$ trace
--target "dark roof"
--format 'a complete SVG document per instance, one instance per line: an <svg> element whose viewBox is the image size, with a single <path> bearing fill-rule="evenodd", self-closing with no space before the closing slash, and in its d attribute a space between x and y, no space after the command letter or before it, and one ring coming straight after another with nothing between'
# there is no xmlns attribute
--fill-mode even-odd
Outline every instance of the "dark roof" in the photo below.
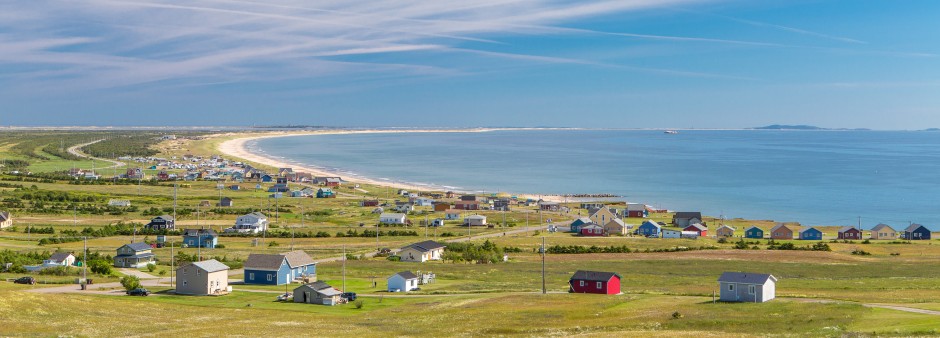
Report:
<svg viewBox="0 0 940 338"><path fill-rule="evenodd" d="M748 273L744 272L724 272L717 281L722 282L740 283L749 284L764 284L770 279L776 282L776 278L769 274Z"/></svg>
<svg viewBox="0 0 940 338"><path fill-rule="evenodd" d="M690 228L694 228L693 227L700 231L707 231L707 227L701 224L697 223L693 224L692 224L686 227L686 229Z"/></svg>
<svg viewBox="0 0 940 338"><path fill-rule="evenodd" d="M701 212L676 212L673 218L676 219L687 219L696 218L702 221L702 217Z"/></svg>
<svg viewBox="0 0 940 338"><path fill-rule="evenodd" d="M169 221L173 221L174 220L173 216L167 215L162 215L154 218L153 220L161 219Z"/></svg>
<svg viewBox="0 0 940 338"><path fill-rule="evenodd" d="M284 255L272 254L250 254L244 265L244 269L267 270L278 270L285 258Z"/></svg>
<svg viewBox="0 0 940 338"><path fill-rule="evenodd" d="M906 232L911 232L915 231L919 228L923 227L926 229L923 225L914 223L914 224L911 225L903 230Z"/></svg>
<svg viewBox="0 0 940 338"><path fill-rule="evenodd" d="M1 212L0 213L0 221L5 221L9 219L10 219L10 213L5 211Z"/></svg>
<svg viewBox="0 0 940 338"><path fill-rule="evenodd" d="M411 247L423 252L445 247L446 246L438 242L431 240L421 242L412 244L405 247L403 249Z"/></svg>
<svg viewBox="0 0 940 338"><path fill-rule="evenodd" d="M877 225L871 230L876 232L886 228L890 229L891 231L895 231L892 227L886 224L884 224L882 223Z"/></svg>
<svg viewBox="0 0 940 338"><path fill-rule="evenodd" d="M593 271L577 270L571 278L571 280L601 281L609 281L613 276L617 276L619 278L623 278L620 274L613 272L601 272Z"/></svg>
<svg viewBox="0 0 940 338"><path fill-rule="evenodd" d="M132 250L137 251L151 250L152 249L150 245L146 243L142 242L138 242L136 243L132 243L124 245L126 246Z"/></svg>
<svg viewBox="0 0 940 338"><path fill-rule="evenodd" d="M63 252L58 252L53 254L52 254L49 259L50 260L56 262L61 262L71 255L71 253Z"/></svg>
<svg viewBox="0 0 940 338"><path fill-rule="evenodd" d="M207 234L213 236L218 236L217 232L211 229L185 229L183 235L184 236L191 236L195 237L200 235L201 234Z"/></svg>
<svg viewBox="0 0 940 338"><path fill-rule="evenodd" d="M775 232L777 230L781 228L785 228L791 231L792 233L792 229L785 224L779 224L771 228L771 232Z"/></svg>
<svg viewBox="0 0 940 338"><path fill-rule="evenodd" d="M325 282L321 281L317 281L312 283L310 283L306 285L315 290L320 290L329 288L333 288L331 286Z"/></svg>
<svg viewBox="0 0 940 338"><path fill-rule="evenodd" d="M754 225L752 225L745 230L746 231L750 231L751 229L755 229L760 231L762 232L764 231L760 228Z"/></svg>
<svg viewBox="0 0 940 338"><path fill-rule="evenodd" d="M395 274L396 275L400 276L406 279L414 279L418 278L417 275L416 275L410 271L403 271Z"/></svg>
<svg viewBox="0 0 940 338"><path fill-rule="evenodd" d="M143 254L127 255L118 255L113 258L142 258L153 257L156 255L152 253L141 253Z"/></svg>
<svg viewBox="0 0 940 338"><path fill-rule="evenodd" d="M295 268L297 267L311 265L316 263L307 253L301 250L294 250L296 251L287 252L282 254L287 260L291 268Z"/></svg>
<svg viewBox="0 0 940 338"><path fill-rule="evenodd" d="M857 231L860 231L853 226L845 226L841 228L837 231L840 233L846 232L851 230L854 229Z"/></svg>

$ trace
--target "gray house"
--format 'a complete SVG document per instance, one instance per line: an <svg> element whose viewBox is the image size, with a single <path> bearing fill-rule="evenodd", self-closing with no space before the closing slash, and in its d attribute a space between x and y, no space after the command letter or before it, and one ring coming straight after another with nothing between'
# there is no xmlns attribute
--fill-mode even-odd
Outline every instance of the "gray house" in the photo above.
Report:
<svg viewBox="0 0 940 338"><path fill-rule="evenodd" d="M184 265L178 268L176 272L177 277L176 282L176 293L190 295L220 295L228 293L228 266L214 259L205 261L197 262Z"/></svg>
<svg viewBox="0 0 940 338"><path fill-rule="evenodd" d="M116 250L117 255L113 258L115 267L128 268L139 268L144 267L151 263L155 263L156 259L149 244L140 242L123 245Z"/></svg>
<svg viewBox="0 0 940 338"><path fill-rule="evenodd" d="M720 291L720 300L727 302L765 302L775 298L775 286L777 278L769 274L764 274L737 272L724 272L718 280Z"/></svg>
<svg viewBox="0 0 940 338"><path fill-rule="evenodd" d="M301 303L327 305L333 306L341 303L341 298L342 292L321 281L311 283L302 285L293 290L294 303Z"/></svg>

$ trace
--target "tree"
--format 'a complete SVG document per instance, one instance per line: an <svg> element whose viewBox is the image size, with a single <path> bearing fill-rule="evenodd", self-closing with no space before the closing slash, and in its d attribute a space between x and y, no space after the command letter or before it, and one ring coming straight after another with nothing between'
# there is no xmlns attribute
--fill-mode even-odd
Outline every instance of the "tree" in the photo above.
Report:
<svg viewBox="0 0 940 338"><path fill-rule="evenodd" d="M121 285L125 288L126 291L128 291L142 287L141 286L140 279L136 276L128 275L123 277L122 277L120 281Z"/></svg>

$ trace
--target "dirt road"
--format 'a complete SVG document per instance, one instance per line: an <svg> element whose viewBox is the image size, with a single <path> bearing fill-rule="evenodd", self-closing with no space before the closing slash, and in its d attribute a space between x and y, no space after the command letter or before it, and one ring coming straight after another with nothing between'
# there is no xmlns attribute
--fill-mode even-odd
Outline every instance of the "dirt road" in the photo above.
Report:
<svg viewBox="0 0 940 338"><path fill-rule="evenodd" d="M119 161L101 158L91 156L82 152L80 149L86 146L100 142L105 140L104 139L101 139L82 144L72 146L67 149L67 152L75 156L101 161L112 163L112 165L98 169L109 169L114 168L121 167L125 166L125 163Z"/></svg>

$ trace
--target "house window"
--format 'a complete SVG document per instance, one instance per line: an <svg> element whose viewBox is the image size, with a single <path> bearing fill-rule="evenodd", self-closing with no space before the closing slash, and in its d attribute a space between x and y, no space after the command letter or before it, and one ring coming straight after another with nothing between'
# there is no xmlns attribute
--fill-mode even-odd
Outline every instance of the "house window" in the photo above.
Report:
<svg viewBox="0 0 940 338"><path fill-rule="evenodd" d="M748 293L752 295L756 294L755 293L755 287L754 285L750 285L748 288Z"/></svg>
<svg viewBox="0 0 940 338"><path fill-rule="evenodd" d="M602 282L597 282L596 288L599 289L603 288L602 287Z"/></svg>
<svg viewBox="0 0 940 338"><path fill-rule="evenodd" d="M586 283L582 280L581 282L580 280L580 284L579 286L583 287L585 284Z"/></svg>
<svg viewBox="0 0 940 338"><path fill-rule="evenodd" d="M201 275L201 270L197 270L199 269L196 270L197 276Z"/></svg>
<svg viewBox="0 0 940 338"><path fill-rule="evenodd" d="M272 274L267 274L267 280L268 282L272 281Z"/></svg>
<svg viewBox="0 0 940 338"><path fill-rule="evenodd" d="M249 280L254 280L255 278L254 273L249 273Z"/></svg>
<svg viewBox="0 0 940 338"><path fill-rule="evenodd" d="M734 291L734 284L728 284L728 291Z"/></svg>

